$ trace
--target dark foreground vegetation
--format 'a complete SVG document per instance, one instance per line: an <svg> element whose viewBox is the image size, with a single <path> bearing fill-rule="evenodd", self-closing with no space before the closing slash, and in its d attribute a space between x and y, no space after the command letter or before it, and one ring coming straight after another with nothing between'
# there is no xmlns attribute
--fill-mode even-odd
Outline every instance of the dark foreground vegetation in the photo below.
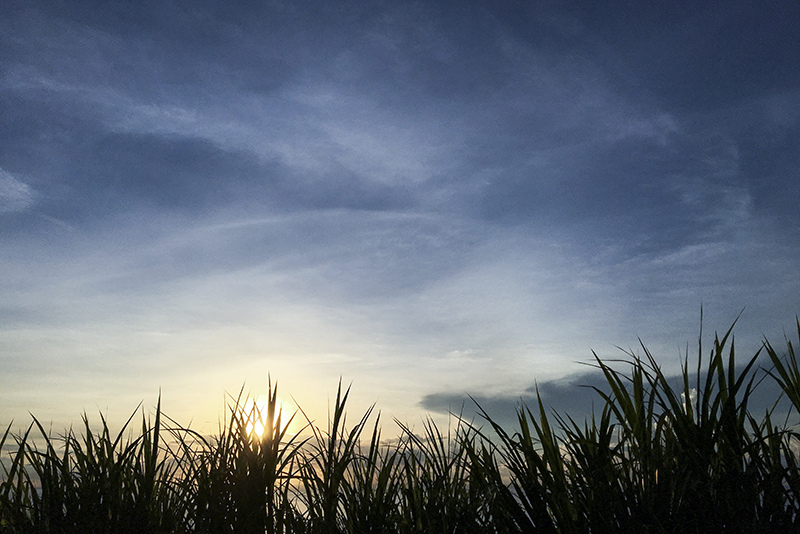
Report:
<svg viewBox="0 0 800 534"><path fill-rule="evenodd" d="M23 435L2 434L4 455L0 477L0 533L368 533L523 533L800 532L800 434L795 423L800 413L800 369L790 340L782 351L765 342L760 352L736 366L730 329L704 357L702 346L696 362L685 361L680 386L667 378L646 348L619 361L594 363L606 377L607 387L596 389L599 407L589 419L579 421L547 410L543 403L518 408L516 428L506 429L484 414L479 423L461 421L443 432L430 420L419 434L401 425L400 438L383 441L378 420L369 411L351 425L344 419L348 391L341 388L325 429L309 425L304 439L288 436L278 413L276 388L270 386L270 401L263 414L241 412L235 401L217 436L209 438L174 423L157 408L153 420L142 415L141 432L132 432L132 418L119 434L111 434L101 415L101 431L94 431L85 416L82 430L53 438L36 419ZM780 416L774 408L757 415L747 407L761 381L776 381L791 411ZM261 415L267 420L264 434L255 440L247 433L248 421Z"/></svg>

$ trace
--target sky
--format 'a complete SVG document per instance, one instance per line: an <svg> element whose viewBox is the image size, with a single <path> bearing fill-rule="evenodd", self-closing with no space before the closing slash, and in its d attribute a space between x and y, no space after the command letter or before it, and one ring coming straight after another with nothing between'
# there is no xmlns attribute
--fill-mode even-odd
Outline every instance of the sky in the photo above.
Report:
<svg viewBox="0 0 800 534"><path fill-rule="evenodd" d="M426 414L441 418L471 395L507 415L538 386L549 402L575 407L576 391L594 355L613 360L644 343L668 371L678 371L682 355L696 353L702 308L705 343L741 315L734 331L740 354L753 355L765 336L779 346L800 312L800 2L787 0L763 2L528 2L494 1L425 2L179 1L93 2L4 0L0 9L0 423L29 424L31 414L58 429L103 411L111 423L125 420L140 402L151 411L160 393L165 413L194 428L215 429L228 394L263 395L270 380L316 421L323 421L340 381L351 388L350 407L356 415L374 402L384 421L420 422Z"/></svg>

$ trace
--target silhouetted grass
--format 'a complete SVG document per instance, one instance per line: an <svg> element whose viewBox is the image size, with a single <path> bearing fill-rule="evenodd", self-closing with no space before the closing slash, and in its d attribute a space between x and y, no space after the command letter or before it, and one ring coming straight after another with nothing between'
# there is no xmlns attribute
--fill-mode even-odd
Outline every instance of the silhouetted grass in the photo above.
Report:
<svg viewBox="0 0 800 534"><path fill-rule="evenodd" d="M515 428L505 428L484 412L480 423L469 423L457 416L445 432L428 418L419 434L399 422L399 438L387 442L381 439L380 417L370 408L349 427L345 408L350 390L340 386L325 429L306 421L305 439L290 434L278 403L277 388L270 381L267 405L250 409L242 393L232 400L216 436L206 437L167 418L158 404L152 420L142 415L140 432L131 431L136 412L115 435L101 414L99 431L94 431L85 415L79 430L52 437L35 418L25 432L16 436L9 426L0 438L0 449L6 451L0 473L0 533L353 533L706 532L796 532L800 530L800 435L796 423L800 410L800 370L791 341L781 353L765 340L761 350L737 366L731 328L704 354L701 344L693 366L686 356L678 385L665 375L646 346L615 361L594 360L607 385L595 388L600 406L591 416L581 420L549 411L540 399L533 406L519 405ZM791 406L788 417L779 422L774 406L759 417L749 407L762 379L776 383ZM261 436L249 432L256 421L265 422Z"/></svg>

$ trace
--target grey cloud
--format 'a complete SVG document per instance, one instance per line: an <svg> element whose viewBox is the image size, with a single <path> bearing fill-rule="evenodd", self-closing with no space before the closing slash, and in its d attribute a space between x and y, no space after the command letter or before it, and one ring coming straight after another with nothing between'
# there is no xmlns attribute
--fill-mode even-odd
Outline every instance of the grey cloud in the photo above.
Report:
<svg viewBox="0 0 800 534"><path fill-rule="evenodd" d="M543 381L529 387L517 396L503 395L483 395L479 393L460 394L456 393L433 393L425 395L419 404L423 409L438 413L452 413L462 415L465 419L475 421L479 427L485 420L483 414L508 428L516 427L518 410L528 408L538 420L539 412L538 402L540 398L549 418L553 414L571 418L579 424L594 414L599 416L606 403L599 391L611 396L611 390L603 374L598 371L585 374L573 375L554 381ZM781 389L765 372L773 367L762 353L755 368L755 387L748 403L749 410L757 419L779 401L775 414L780 417L788 413L789 405L785 398L781 398ZM668 382L674 391L683 391L682 375L667 375ZM627 364L606 360L611 367L625 374L629 368ZM690 373L689 380L690 388L696 388L698 375ZM754 354L747 353L739 358L751 358ZM690 358L690 367L697 363ZM776 348L780 347L780 343L775 343ZM707 362L708 354L703 355Z"/></svg>
<svg viewBox="0 0 800 534"><path fill-rule="evenodd" d="M586 415L591 414L593 406L603 406L602 398L593 390L592 386L604 390L605 382L600 374L589 374L557 381L539 383L538 386L531 386L517 396L503 395L483 395L479 392L470 394L436 393L425 395L420 402L420 407L426 410L441 413L450 413L461 414L466 418L480 424L482 420L482 412L508 428L514 426L517 410L525 406L538 416L538 398L536 394L536 387L549 416L554 411L562 415L569 415L580 422Z"/></svg>

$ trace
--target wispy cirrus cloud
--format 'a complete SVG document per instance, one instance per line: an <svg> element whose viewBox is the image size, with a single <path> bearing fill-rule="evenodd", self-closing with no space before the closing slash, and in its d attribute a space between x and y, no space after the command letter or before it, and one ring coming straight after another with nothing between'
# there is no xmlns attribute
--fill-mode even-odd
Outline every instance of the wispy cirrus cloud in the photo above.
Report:
<svg viewBox="0 0 800 534"><path fill-rule="evenodd" d="M30 186L10 173L0 168L0 213L14 213L24 211L32 206L35 201L35 192Z"/></svg>

